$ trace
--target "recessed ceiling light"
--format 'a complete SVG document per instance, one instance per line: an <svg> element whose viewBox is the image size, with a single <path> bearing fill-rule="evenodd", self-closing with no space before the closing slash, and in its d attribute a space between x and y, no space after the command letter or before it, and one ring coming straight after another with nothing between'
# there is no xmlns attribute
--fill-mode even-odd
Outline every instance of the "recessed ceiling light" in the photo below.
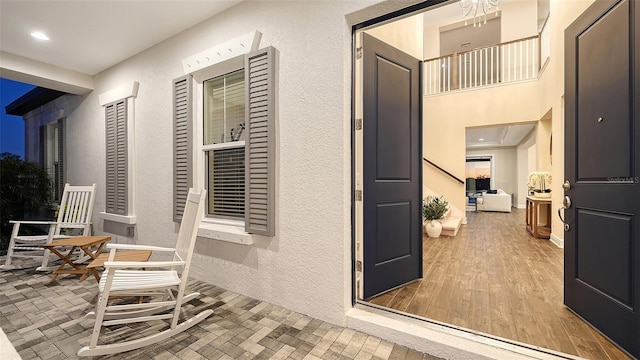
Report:
<svg viewBox="0 0 640 360"><path fill-rule="evenodd" d="M30 35L35 38L39 40L49 41L50 39L46 34L40 31L32 31Z"/></svg>
<svg viewBox="0 0 640 360"><path fill-rule="evenodd" d="M478 141L482 141L481 142L485 140L484 138L479 138Z"/></svg>

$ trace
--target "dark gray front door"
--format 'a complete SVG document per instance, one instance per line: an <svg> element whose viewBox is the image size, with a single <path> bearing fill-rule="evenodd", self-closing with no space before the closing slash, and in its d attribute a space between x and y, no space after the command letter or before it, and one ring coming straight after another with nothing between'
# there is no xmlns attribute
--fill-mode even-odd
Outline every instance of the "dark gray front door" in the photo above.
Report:
<svg viewBox="0 0 640 360"><path fill-rule="evenodd" d="M367 34L363 34L363 214L364 229L363 250L364 298L366 299L422 277L422 232L421 228L422 164L420 86L420 61Z"/></svg>
<svg viewBox="0 0 640 360"><path fill-rule="evenodd" d="M570 187L565 193L572 203L565 211L565 257L565 304L583 318L635 357L640 357L640 235L639 229L640 191L639 179L640 163L640 121L638 121L640 100L640 36L638 20L639 4L634 1L597 1L565 31L565 92L566 96L565 129L565 175Z"/></svg>

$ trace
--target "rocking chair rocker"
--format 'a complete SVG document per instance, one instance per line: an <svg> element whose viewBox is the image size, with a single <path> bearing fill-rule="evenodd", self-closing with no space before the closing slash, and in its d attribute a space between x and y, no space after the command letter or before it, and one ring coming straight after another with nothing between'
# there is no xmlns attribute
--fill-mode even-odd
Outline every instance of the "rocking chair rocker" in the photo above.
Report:
<svg viewBox="0 0 640 360"><path fill-rule="evenodd" d="M205 319L214 312L210 308L178 324L181 308L183 304L198 296L197 292L185 295L185 290L199 224L203 215L206 190L196 193L190 188L175 249L141 245L108 244L106 248L110 248L109 260L104 263L105 270L99 284L99 298L96 311L87 314L86 318L95 320L89 345L80 349L77 356L95 356L130 351L162 341L190 328ZM97 345L101 329L104 326L166 319L171 321L169 329L145 337L118 343ZM127 250L151 250L155 252L173 252L173 261L127 262L113 261L118 249ZM113 296L130 296L151 299L146 302L121 305L108 305L109 298Z"/></svg>

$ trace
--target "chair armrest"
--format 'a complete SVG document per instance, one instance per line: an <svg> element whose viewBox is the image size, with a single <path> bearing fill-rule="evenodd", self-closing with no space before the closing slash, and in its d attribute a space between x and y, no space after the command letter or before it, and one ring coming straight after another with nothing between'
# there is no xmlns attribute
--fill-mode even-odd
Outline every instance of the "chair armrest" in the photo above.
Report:
<svg viewBox="0 0 640 360"><path fill-rule="evenodd" d="M108 261L104 262L105 271L109 268L146 268L159 267L182 266L186 265L184 261L161 261L139 262L115 261Z"/></svg>
<svg viewBox="0 0 640 360"><path fill-rule="evenodd" d="M21 224L40 225L54 225L58 223L54 221L22 221L10 220L9 222L13 224Z"/></svg>
<svg viewBox="0 0 640 360"><path fill-rule="evenodd" d="M147 250L163 252L175 252L175 248L169 248L153 246L146 245L124 244L119 244L109 243L106 245L108 249L127 250Z"/></svg>

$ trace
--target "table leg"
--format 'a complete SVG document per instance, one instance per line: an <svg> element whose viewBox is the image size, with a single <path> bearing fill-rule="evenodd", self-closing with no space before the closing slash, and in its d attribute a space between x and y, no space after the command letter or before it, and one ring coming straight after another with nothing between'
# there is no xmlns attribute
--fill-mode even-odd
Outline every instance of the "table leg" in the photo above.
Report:
<svg viewBox="0 0 640 360"><path fill-rule="evenodd" d="M65 265L68 264L75 269L78 270L80 267L71 261L71 257L73 253L77 248L77 246L72 246L72 247L66 256L59 252L56 248L52 247L50 250L60 258L62 262L58 268L53 272L51 282L54 282L59 274L63 272Z"/></svg>
<svg viewBox="0 0 640 360"><path fill-rule="evenodd" d="M81 247L85 254L91 257L91 261L95 260L98 256L98 255L106 244L105 242L101 242L95 251L92 251L90 247L89 246ZM96 270L94 269L87 269L85 265L84 271L85 270L80 279L80 282L84 281L88 276L90 272L92 273L98 282L99 282L99 275L98 275Z"/></svg>

